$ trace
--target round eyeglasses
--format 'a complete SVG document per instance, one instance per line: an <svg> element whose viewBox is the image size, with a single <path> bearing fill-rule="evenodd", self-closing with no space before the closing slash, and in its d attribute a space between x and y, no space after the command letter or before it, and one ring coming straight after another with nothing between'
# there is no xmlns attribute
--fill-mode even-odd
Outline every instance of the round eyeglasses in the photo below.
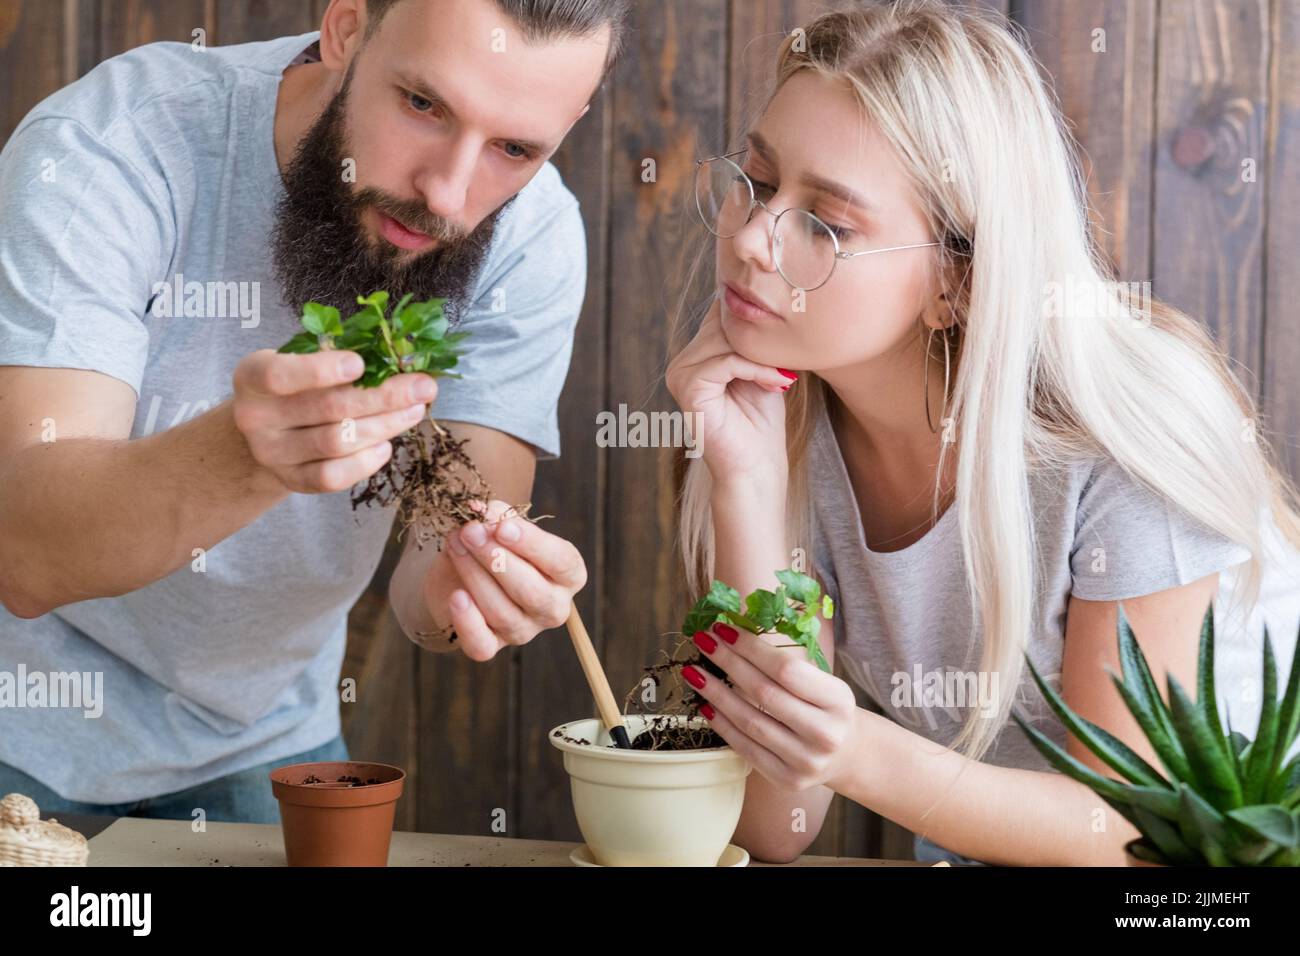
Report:
<svg viewBox="0 0 1300 956"><path fill-rule="evenodd" d="M753 181L731 158L747 151L743 149L697 162L695 192L696 206L705 227L718 238L732 238L751 220L755 208L760 207L776 218L770 237L771 253L778 272L795 290L812 291L828 282L838 260L890 251L940 245L937 241L918 243L854 252L841 251L839 238L832 228L811 212L793 207L775 213L756 197Z"/></svg>

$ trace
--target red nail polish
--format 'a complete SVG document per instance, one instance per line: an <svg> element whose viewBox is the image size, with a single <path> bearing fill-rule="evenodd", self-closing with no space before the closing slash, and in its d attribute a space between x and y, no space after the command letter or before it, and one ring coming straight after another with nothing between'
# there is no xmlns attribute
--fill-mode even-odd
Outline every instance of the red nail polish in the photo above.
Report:
<svg viewBox="0 0 1300 956"><path fill-rule="evenodd" d="M777 368L777 371L783 375L791 379L799 379L797 373L791 371L783 368Z"/></svg>
<svg viewBox="0 0 1300 956"><path fill-rule="evenodd" d="M705 684L705 679L703 675L691 665L687 665L682 668L682 675L691 685L697 689L702 689Z"/></svg>
<svg viewBox="0 0 1300 956"><path fill-rule="evenodd" d="M735 644L738 638L738 631L728 625L721 623L716 623L713 627L714 632L729 644Z"/></svg>
<svg viewBox="0 0 1300 956"><path fill-rule="evenodd" d="M701 705L700 710L701 714L707 719L711 721L715 718L715 710L711 705L706 703Z"/></svg>
<svg viewBox="0 0 1300 956"><path fill-rule="evenodd" d="M706 653L711 654L716 650L717 642L704 631L698 631L693 638L694 643Z"/></svg>
<svg viewBox="0 0 1300 956"><path fill-rule="evenodd" d="M786 385L781 388L781 391L784 393L789 391L791 386L790 385Z"/></svg>

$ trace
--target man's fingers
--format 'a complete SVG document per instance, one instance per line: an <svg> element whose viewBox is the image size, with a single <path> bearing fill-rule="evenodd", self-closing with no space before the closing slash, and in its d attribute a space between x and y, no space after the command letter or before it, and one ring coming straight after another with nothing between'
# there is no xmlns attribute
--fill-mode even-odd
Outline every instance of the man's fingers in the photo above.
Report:
<svg viewBox="0 0 1300 956"><path fill-rule="evenodd" d="M505 645L492 631L474 602L473 597L463 590L457 588L449 597L450 622L457 636L457 647L472 660L480 662L490 660ZM458 606L463 600L464 606Z"/></svg>
<svg viewBox="0 0 1300 956"><path fill-rule="evenodd" d="M494 540L528 562L553 581L575 592L582 589L587 580L587 571L581 554L573 544L542 529L532 522L518 516L505 517L495 525L492 534Z"/></svg>
<svg viewBox="0 0 1300 956"><path fill-rule="evenodd" d="M305 390L323 388L352 382L364 372L364 362L356 352L333 350L307 354L280 354L268 348L253 353L237 366L234 387L269 396L288 396Z"/></svg>
<svg viewBox="0 0 1300 956"><path fill-rule="evenodd" d="M568 619L572 599L565 588L549 579L525 558L505 547L493 536L491 527L475 522L470 522L449 536L448 544L453 555L477 560L483 572L490 575L513 604L529 619L544 628L557 627Z"/></svg>
<svg viewBox="0 0 1300 956"><path fill-rule="evenodd" d="M355 420L287 430L281 433L274 447L262 459L265 464L278 465L293 465L348 456L378 443L387 441L413 427L424 418L427 410L424 405L418 404L409 408L369 416Z"/></svg>
<svg viewBox="0 0 1300 956"><path fill-rule="evenodd" d="M477 499L470 502L470 508L480 514L484 522L490 525L498 520L507 512L511 511L513 507L509 503L499 499L492 499L486 502Z"/></svg>
<svg viewBox="0 0 1300 956"><path fill-rule="evenodd" d="M403 409L418 403L429 404L437 395L437 382L425 373L415 372L395 375L376 388L361 388L348 384L300 393L289 399L280 415L284 427L298 427L341 422L349 418L356 420L364 417Z"/></svg>
<svg viewBox="0 0 1300 956"><path fill-rule="evenodd" d="M526 643L534 634L524 613L505 592L496 574L467 551L462 556L457 550L458 540L448 541L448 549L456 571L486 624L499 639L508 644Z"/></svg>
<svg viewBox="0 0 1300 956"><path fill-rule="evenodd" d="M346 457L315 461L290 467L282 481L291 491L303 493L331 493L345 490L367 478L380 468L391 456L392 446L388 441L382 441Z"/></svg>

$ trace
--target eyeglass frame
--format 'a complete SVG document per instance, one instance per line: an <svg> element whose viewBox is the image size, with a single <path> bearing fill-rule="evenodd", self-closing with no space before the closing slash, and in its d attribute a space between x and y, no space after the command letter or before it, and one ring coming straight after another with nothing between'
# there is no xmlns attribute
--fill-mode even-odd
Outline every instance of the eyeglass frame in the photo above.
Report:
<svg viewBox="0 0 1300 956"><path fill-rule="evenodd" d="M776 220L769 235L769 248L774 265L781 276L793 289L806 292L815 291L829 282L838 261L876 253L942 245L939 241L903 245L850 253L841 250L839 240L833 229L819 217L811 211L792 206L776 214L761 200L757 198L752 178L736 163L732 162L746 182L751 198L745 221L737 232L725 237L713 229L699 205L698 189L695 190L695 205L703 225L717 238L732 238L751 222L755 207L761 207ZM798 286L784 273L777 255L775 239L777 226L782 216L791 211L797 211L812 218L817 224L824 228L834 244L834 253L831 270L818 285L811 287ZM698 181L698 168L719 159L726 159L731 163L731 157L750 151L748 146L732 152L695 160Z"/></svg>

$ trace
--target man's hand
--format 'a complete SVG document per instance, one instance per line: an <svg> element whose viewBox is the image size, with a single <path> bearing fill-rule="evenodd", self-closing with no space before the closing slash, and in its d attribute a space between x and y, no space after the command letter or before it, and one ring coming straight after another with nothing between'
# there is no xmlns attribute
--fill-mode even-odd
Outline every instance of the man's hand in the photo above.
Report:
<svg viewBox="0 0 1300 956"><path fill-rule="evenodd" d="M470 521L447 537L446 550L464 586L451 591L448 602L451 623L457 635L457 646L472 660L487 661L506 645L525 645L543 630L563 625L569 616L574 595L586 585L587 573L582 555L574 545L521 517L505 515L510 507L506 501L488 501L485 522Z"/></svg>
<svg viewBox="0 0 1300 956"><path fill-rule="evenodd" d="M361 357L354 352L338 350L307 354L280 354L266 348L247 355L234 370L233 418L255 460L292 492L325 493L344 490L374 474L389 458L393 450L389 440L420 422L437 393L437 384L429 375L417 372L394 375L376 388L361 388L351 384L365 371Z"/></svg>

